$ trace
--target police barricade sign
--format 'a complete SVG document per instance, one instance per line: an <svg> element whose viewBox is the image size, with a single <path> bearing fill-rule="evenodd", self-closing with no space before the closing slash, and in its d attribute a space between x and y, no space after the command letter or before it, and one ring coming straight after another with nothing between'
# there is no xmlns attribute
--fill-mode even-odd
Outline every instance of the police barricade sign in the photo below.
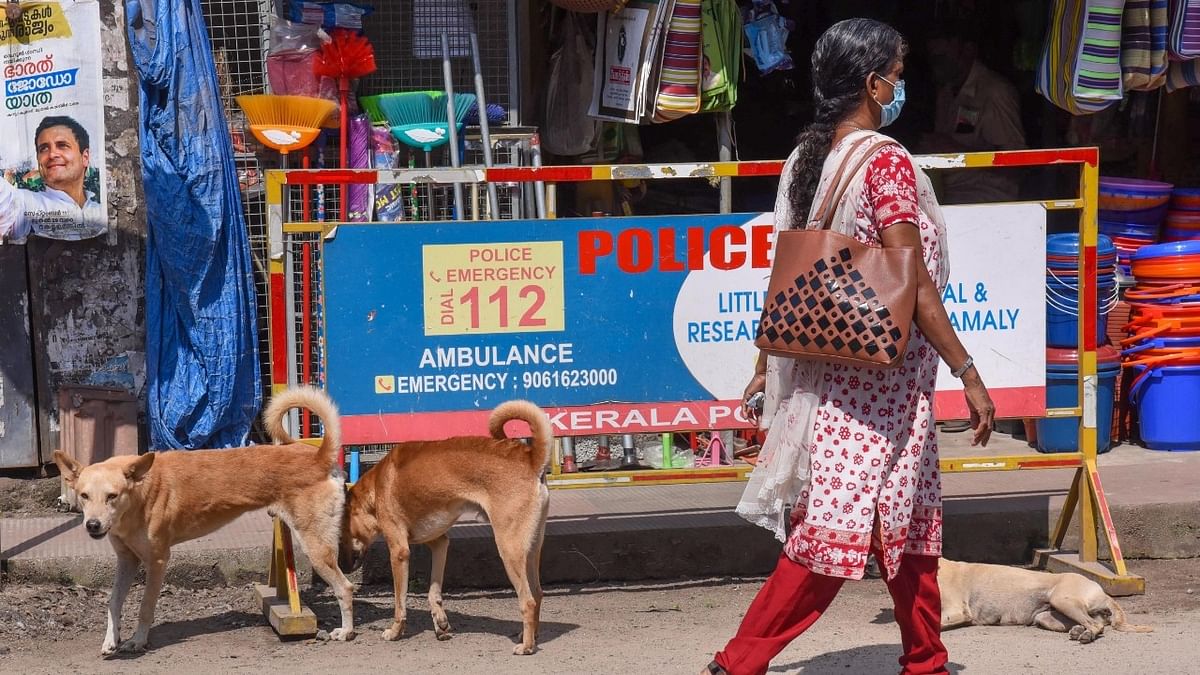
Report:
<svg viewBox="0 0 1200 675"><path fill-rule="evenodd" d="M548 410L556 435L639 433L746 427L737 405L758 354L753 343L770 270L774 237L771 213L682 216L408 224L352 224L339 226L324 248L328 388L343 413L344 442L356 445L486 432L487 413L504 400L524 397ZM1044 413L1044 268L1045 210L1039 205L947 207L951 279L943 298L955 327L978 363L1003 416L1036 416ZM943 371L938 388L939 418L962 417L966 411L956 381Z"/></svg>

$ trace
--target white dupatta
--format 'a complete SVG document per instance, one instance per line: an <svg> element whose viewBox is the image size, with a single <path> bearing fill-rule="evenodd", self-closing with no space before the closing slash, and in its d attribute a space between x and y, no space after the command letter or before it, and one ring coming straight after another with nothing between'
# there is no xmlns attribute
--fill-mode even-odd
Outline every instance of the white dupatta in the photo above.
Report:
<svg viewBox="0 0 1200 675"><path fill-rule="evenodd" d="M735 512L750 522L772 531L778 540L785 541L787 536L786 510L794 505L809 482L809 463L822 383L829 365L821 361L768 356L764 408L759 425L768 432L759 457ZM875 132L859 131L846 136L827 157L807 220L806 229L819 229L823 223L814 220L814 211L824 198L842 162L854 163L878 149L881 143L892 140ZM846 177L849 181L842 202L836 205L830 229L846 236L855 236L857 227L857 207L866 188L864 177L868 167L865 162L855 175ZM775 232L788 228L795 218L790 197L796 154L794 150L783 167L775 208ZM936 224L941 236L938 243L945 260L944 222L930 182L914 161L913 166L917 177L919 209ZM945 270L936 282L943 288L948 274ZM877 136L871 142L856 144L865 135Z"/></svg>

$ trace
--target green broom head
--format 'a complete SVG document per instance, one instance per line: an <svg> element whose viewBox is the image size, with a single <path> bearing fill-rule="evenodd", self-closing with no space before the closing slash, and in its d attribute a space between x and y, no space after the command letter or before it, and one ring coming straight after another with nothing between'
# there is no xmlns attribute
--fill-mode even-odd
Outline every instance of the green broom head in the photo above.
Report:
<svg viewBox="0 0 1200 675"><path fill-rule="evenodd" d="M359 97L359 104L361 108L367 115L372 125L378 125L386 123L386 119L379 104L379 95L373 95L369 96L363 96Z"/></svg>

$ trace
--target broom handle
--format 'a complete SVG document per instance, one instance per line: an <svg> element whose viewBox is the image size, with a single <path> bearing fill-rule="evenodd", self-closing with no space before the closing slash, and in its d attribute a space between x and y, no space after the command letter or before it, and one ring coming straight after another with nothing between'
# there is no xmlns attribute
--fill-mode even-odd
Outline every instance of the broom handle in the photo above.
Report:
<svg viewBox="0 0 1200 675"><path fill-rule="evenodd" d="M339 78L340 112L340 168L349 168L348 163L348 111L349 79L345 77ZM340 189L340 221L344 223L348 218L349 184L341 184Z"/></svg>
<svg viewBox="0 0 1200 675"><path fill-rule="evenodd" d="M451 165L455 168L461 167L459 154L456 107L453 89L453 82L448 33L443 32L441 36L443 59L443 68L445 92L447 97L447 108ZM464 196L462 184L454 181L455 220L465 220Z"/></svg>
<svg viewBox="0 0 1200 675"><path fill-rule="evenodd" d="M471 32L470 37L474 75L474 84L476 93L484 161L485 167L490 169L493 165L493 152L491 141L489 123L487 115L485 92L477 33ZM496 185L489 181L487 187L489 213L490 219L499 219L499 207L497 189Z"/></svg>
<svg viewBox="0 0 1200 675"><path fill-rule="evenodd" d="M303 217L305 222L311 222L311 186L305 183L302 189L302 196L303 204L302 209ZM309 149L305 148L302 152L302 168L307 170L311 168Z"/></svg>

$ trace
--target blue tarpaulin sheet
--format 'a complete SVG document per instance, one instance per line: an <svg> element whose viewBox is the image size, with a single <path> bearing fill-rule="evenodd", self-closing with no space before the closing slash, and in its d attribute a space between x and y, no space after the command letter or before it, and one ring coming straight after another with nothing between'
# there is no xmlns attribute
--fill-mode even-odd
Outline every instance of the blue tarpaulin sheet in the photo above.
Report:
<svg viewBox="0 0 1200 675"><path fill-rule="evenodd" d="M261 403L256 333L257 325L253 270L230 139L200 0L126 0L128 36L140 82L140 136L147 224L146 302L148 410L151 449L219 448L244 445Z"/></svg>

